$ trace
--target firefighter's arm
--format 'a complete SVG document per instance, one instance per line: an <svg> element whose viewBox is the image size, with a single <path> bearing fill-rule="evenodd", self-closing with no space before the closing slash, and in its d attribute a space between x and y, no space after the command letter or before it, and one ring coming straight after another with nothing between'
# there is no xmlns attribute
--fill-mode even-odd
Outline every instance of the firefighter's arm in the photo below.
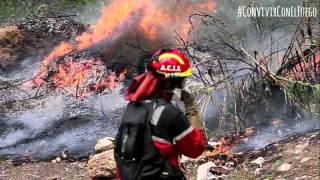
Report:
<svg viewBox="0 0 320 180"><path fill-rule="evenodd" d="M175 141L176 146L180 153L188 157L192 158L196 158L200 155L202 154L206 147L205 136L204 138L203 130L199 128L197 128L189 127L182 136L176 138Z"/></svg>
<svg viewBox="0 0 320 180"><path fill-rule="evenodd" d="M193 97L187 92L183 90L182 89L181 96L181 100L184 102L185 106L185 116L181 111L181 113L176 119L174 122L182 122L184 125L184 130L177 135L174 139L174 141L177 146L176 146L180 153L186 156L193 158L195 158L202 154L206 147L206 142L204 134L202 128L202 123ZM176 127L180 125L178 124L177 123Z"/></svg>
<svg viewBox="0 0 320 180"><path fill-rule="evenodd" d="M203 128L203 122L202 124L196 105L193 96L191 94L184 90L182 90L181 95L181 99L184 103L185 107L185 111L187 118L189 121L192 127L197 128Z"/></svg>

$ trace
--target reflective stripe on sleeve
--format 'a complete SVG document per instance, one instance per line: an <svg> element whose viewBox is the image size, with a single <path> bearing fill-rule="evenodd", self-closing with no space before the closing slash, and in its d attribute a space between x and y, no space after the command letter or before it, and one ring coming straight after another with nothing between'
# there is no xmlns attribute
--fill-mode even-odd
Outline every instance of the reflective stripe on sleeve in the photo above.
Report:
<svg viewBox="0 0 320 180"><path fill-rule="evenodd" d="M166 144L172 144L172 143L165 139L154 136L152 136L152 140L155 141Z"/></svg>
<svg viewBox="0 0 320 180"><path fill-rule="evenodd" d="M191 125L189 128L184 131L174 138L174 142L181 140L181 139L193 131L193 127Z"/></svg>

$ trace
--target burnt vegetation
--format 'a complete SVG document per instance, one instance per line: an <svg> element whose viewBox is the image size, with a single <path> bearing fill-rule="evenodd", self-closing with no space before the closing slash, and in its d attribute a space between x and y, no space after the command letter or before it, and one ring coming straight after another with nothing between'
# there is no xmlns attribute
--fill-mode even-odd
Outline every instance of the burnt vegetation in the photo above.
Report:
<svg viewBox="0 0 320 180"><path fill-rule="evenodd" d="M201 19L202 25L202 29L198 28L191 29L190 33L195 33L197 34L187 40L179 39L182 46L192 60L194 65L195 77L201 81L203 86L193 90L202 94L199 103L206 103L210 104L210 99L213 103L219 103L217 113L214 118L223 133L225 129L240 132L246 127L252 125L256 126L269 124L273 118L278 118L291 121L294 119L298 121L309 119L319 120L319 79L320 75L319 46L319 24L318 20L311 18L302 18L295 24L287 25L285 29L287 40L280 36L281 28L271 26L272 30L268 27L264 27L264 33L258 30L259 24L264 23L252 18L251 25L247 27L252 31L248 36L255 36L259 44L252 45L245 36L230 24L218 17L210 14L201 13L190 16L190 23L196 18ZM220 93L223 98L215 99L211 96L213 92ZM208 95L203 95L204 91Z"/></svg>

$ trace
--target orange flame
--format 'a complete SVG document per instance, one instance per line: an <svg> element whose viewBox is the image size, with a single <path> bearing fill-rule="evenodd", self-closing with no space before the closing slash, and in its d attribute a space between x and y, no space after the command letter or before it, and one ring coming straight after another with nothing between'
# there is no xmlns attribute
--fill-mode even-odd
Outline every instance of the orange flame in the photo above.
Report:
<svg viewBox="0 0 320 180"><path fill-rule="evenodd" d="M173 1L169 2L165 2L165 4L156 4L151 1L145 1L144 13L139 23L139 27L150 40L155 39L158 34L163 34L163 31L173 34L174 31L177 31L178 35L183 38L187 38L191 25L188 20L189 16L196 11L209 11L214 9L214 5L212 1L206 1L202 3L193 3L189 1L183 2L179 2Z"/></svg>
<svg viewBox="0 0 320 180"><path fill-rule="evenodd" d="M69 92L78 97L85 98L92 94L92 92L99 91L105 89L113 89L119 86L119 82L123 80L125 76L126 70L124 71L117 77L114 72L106 71L104 64L100 61L96 59L90 58L92 59L87 59L80 61L75 61L71 58L67 58L63 64L59 64L57 73L53 77L55 84L56 88L65 91Z"/></svg>
<svg viewBox="0 0 320 180"><path fill-rule="evenodd" d="M232 150L234 146L238 145L249 140L249 139L257 134L257 131L255 127L248 127L250 128L246 128L245 131L238 133L226 135L220 138L221 139L217 142L209 142L209 144L213 147L213 151L207 151L205 155L208 157L212 157L219 154L224 154L232 158L234 154L233 150Z"/></svg>
<svg viewBox="0 0 320 180"><path fill-rule="evenodd" d="M43 63L39 73L33 83L38 86L45 82L41 79L45 79L49 71L48 69L52 61L60 57L62 57L72 52L79 52L85 49L93 47L107 40L112 42L126 33L133 30L143 34L146 39L153 41L163 35L169 35L171 39L174 39L175 31L183 38L187 37L189 32L190 26L188 19L189 16L197 11L211 11L214 7L212 0L204 0L200 3L196 3L190 0L182 1L173 1L159 2L152 0L112 0L109 5L102 9L102 15L95 25L91 26L90 30L75 38L76 42L75 43L63 42L50 53L43 61ZM91 70L95 67L87 63L79 63L69 60L59 65L57 73L53 78L56 86L65 89L71 89L80 84L83 84L83 79L91 73L95 73ZM107 81L113 81L112 78Z"/></svg>
<svg viewBox="0 0 320 180"><path fill-rule="evenodd" d="M219 154L220 153L227 154L227 155L231 153L231 148L234 142L225 138L226 137L222 137L218 144L215 147L215 153Z"/></svg>
<svg viewBox="0 0 320 180"><path fill-rule="evenodd" d="M180 1L172 6L172 2L158 3L152 0L138 0L134 1L130 0L113 0L110 4L102 9L102 15L95 25L92 26L90 32L86 32L76 38L76 43L74 46L70 43L63 43L52 51L46 58L45 62L49 61L69 53L73 50L82 50L88 48L97 44L108 38L113 38L119 36L123 33L125 28L133 28L136 26L145 34L146 38L153 39L157 36L157 33L170 30L172 34L176 30L183 38L187 37L187 32L189 31L190 25L188 19L189 15L197 11L210 11L214 9L214 4L211 0L206 0L202 3L195 3L189 0L182 2Z"/></svg>

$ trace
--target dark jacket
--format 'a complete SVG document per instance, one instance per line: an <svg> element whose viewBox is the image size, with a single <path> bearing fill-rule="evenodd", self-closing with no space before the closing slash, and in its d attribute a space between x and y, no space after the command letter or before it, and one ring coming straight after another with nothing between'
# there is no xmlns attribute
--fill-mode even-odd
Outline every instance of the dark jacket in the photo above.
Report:
<svg viewBox="0 0 320 180"><path fill-rule="evenodd" d="M168 159L171 164L177 167L179 166L178 160L180 155L184 155L188 157L195 158L202 154L205 149L206 145L205 137L202 129L198 128L193 128L190 123L186 116L181 110L170 103L162 99L156 99L153 114L151 119L152 135L152 139L155 145L159 150L161 156Z"/></svg>

